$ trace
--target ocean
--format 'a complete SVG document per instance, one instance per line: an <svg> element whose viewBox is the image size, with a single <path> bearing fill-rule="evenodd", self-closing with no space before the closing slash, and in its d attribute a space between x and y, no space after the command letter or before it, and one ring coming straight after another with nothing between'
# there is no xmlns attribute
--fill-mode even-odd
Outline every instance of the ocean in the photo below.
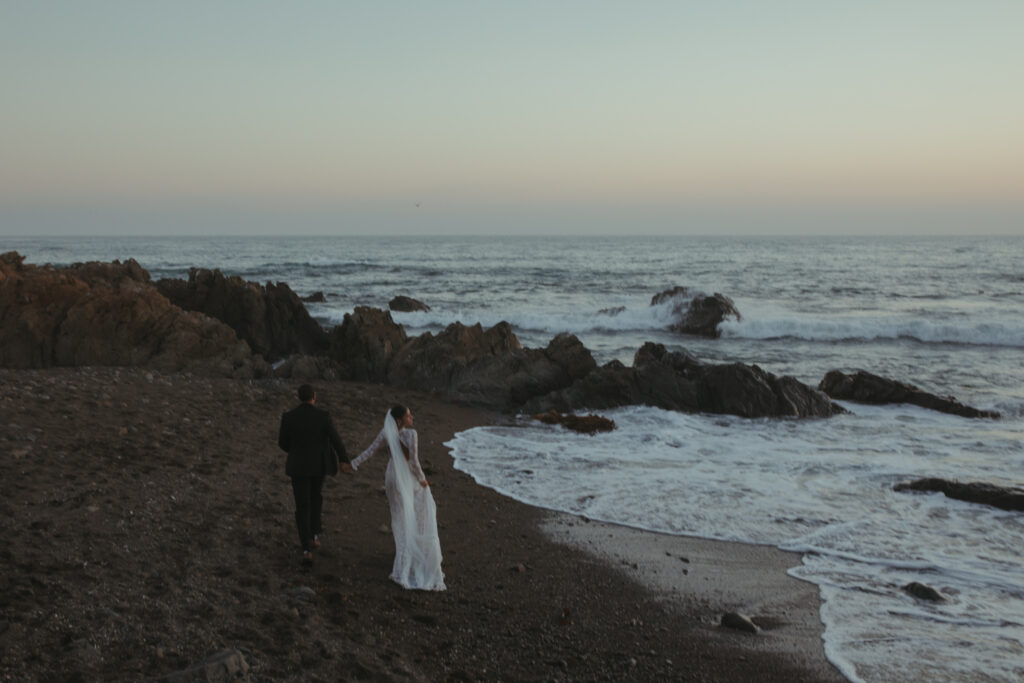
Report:
<svg viewBox="0 0 1024 683"><path fill-rule="evenodd" d="M521 418L514 424L459 432L449 443L458 467L484 485L531 504L655 531L776 546L802 554L791 574L820 586L826 656L852 681L1018 681L1024 678L1024 514L951 500L940 494L895 493L894 483L930 476L1024 486L1024 237L461 237L1 238L0 251L19 250L31 264L135 258L154 277L186 277L190 266L214 268L252 281L285 281L301 296L322 290L327 302L308 306L324 325L336 324L357 305L382 307L400 293L431 305L430 313L393 313L410 335L439 331L452 322L492 324L507 320L525 346L544 346L559 331L576 334L601 364L615 358L629 365L639 345L651 340L710 362L742 361L816 386L827 371L863 369L1003 414L999 420L970 420L906 405L868 406L842 402L852 413L827 419L744 419L732 416L679 414L640 406L603 411L619 425L610 435L583 436ZM732 297L743 318L724 323L718 340L672 334L669 307L649 305L653 295L676 285ZM948 595L946 603L923 603L900 589L915 580Z"/></svg>

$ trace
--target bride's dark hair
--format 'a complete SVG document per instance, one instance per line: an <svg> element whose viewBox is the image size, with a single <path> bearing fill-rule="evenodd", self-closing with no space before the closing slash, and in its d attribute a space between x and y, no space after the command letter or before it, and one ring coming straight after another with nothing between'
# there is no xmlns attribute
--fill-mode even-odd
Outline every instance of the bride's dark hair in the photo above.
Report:
<svg viewBox="0 0 1024 683"><path fill-rule="evenodd" d="M409 410L405 405L397 404L391 408L390 413L394 420L397 422L403 418Z"/></svg>

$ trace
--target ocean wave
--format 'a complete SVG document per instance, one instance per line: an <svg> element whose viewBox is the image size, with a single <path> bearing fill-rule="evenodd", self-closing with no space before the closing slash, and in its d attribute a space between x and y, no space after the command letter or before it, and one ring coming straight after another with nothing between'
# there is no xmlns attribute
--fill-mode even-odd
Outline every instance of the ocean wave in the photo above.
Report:
<svg viewBox="0 0 1024 683"><path fill-rule="evenodd" d="M1024 325L984 322L961 324L942 323L919 319L896 320L885 318L814 318L790 315L769 318L747 317L740 321L726 320L720 326L722 336L728 338L761 340L798 339L808 341L854 341L909 340L923 343L989 346L1024 347Z"/></svg>

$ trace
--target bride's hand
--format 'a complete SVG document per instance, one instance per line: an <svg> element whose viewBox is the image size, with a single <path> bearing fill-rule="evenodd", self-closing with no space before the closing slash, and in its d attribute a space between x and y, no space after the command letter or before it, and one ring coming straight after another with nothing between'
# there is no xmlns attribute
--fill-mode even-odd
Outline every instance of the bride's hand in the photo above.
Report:
<svg viewBox="0 0 1024 683"><path fill-rule="evenodd" d="M425 479L420 482L420 483L422 487L427 487L429 486L429 482Z"/></svg>

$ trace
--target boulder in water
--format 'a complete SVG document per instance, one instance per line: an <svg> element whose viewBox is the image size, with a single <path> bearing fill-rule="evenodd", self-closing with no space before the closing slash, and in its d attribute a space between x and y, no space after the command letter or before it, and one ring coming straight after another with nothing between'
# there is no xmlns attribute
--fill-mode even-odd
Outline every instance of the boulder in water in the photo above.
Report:
<svg viewBox="0 0 1024 683"><path fill-rule="evenodd" d="M397 312L428 312L432 309L422 302L410 297L400 295L393 298L389 303L389 310Z"/></svg>
<svg viewBox="0 0 1024 683"><path fill-rule="evenodd" d="M685 352L668 352L663 345L648 342L635 354L632 368L613 361L591 372L567 388L527 402L523 409L530 414L550 411L569 412L585 408L602 409L626 405L648 405L676 411L733 414L745 417L787 416L796 417L827 417L845 411L822 393L790 377L778 377L756 366L737 363L716 365L703 363Z"/></svg>
<svg viewBox="0 0 1024 683"><path fill-rule="evenodd" d="M948 599L937 590L925 584L917 582L912 582L902 587L903 590L916 598L933 602L946 602Z"/></svg>
<svg viewBox="0 0 1024 683"><path fill-rule="evenodd" d="M592 435L598 432L609 432L616 429L616 425L613 420L594 414L583 416L572 414L562 414L552 409L551 411L534 415L532 418L546 424L561 425L573 431Z"/></svg>
<svg viewBox="0 0 1024 683"><path fill-rule="evenodd" d="M730 316L740 321L741 315L730 298L719 293L709 296L701 292L691 293L688 288L677 286L655 295L651 301L651 305L671 304L673 321L669 329L675 332L715 338L720 336L719 324Z"/></svg>
<svg viewBox="0 0 1024 683"><path fill-rule="evenodd" d="M975 503L983 504L1009 511L1024 511L1024 489L997 486L992 484L973 482L962 483L938 478L924 478L909 482L899 483L894 486L894 491L940 492L950 498Z"/></svg>
<svg viewBox="0 0 1024 683"><path fill-rule="evenodd" d="M855 371L851 376L838 370L833 370L828 372L819 384L819 389L835 399L874 404L907 403L938 411L970 418L997 418L1001 415L997 412L981 410L962 404L952 397L941 397L924 391L915 386L879 376L862 370Z"/></svg>

